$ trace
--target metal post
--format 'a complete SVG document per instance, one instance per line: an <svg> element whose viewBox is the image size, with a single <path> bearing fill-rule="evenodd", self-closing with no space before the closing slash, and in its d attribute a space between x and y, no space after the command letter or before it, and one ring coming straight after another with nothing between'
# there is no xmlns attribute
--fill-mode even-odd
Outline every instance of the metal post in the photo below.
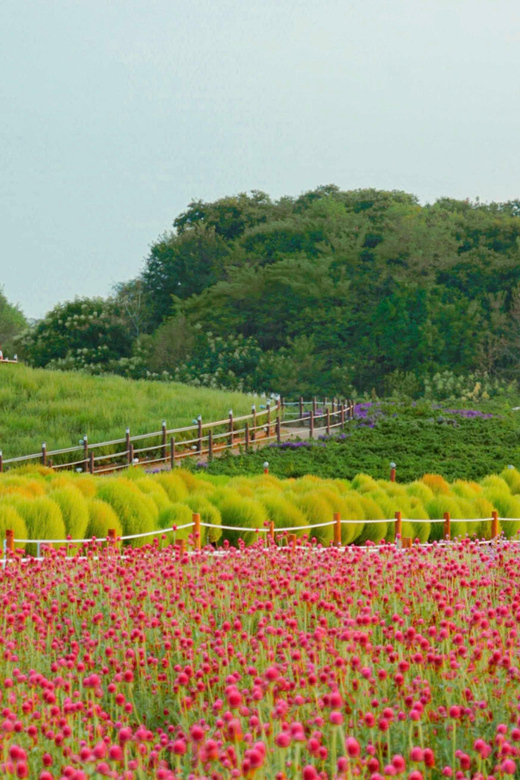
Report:
<svg viewBox="0 0 520 780"><path fill-rule="evenodd" d="M88 436L84 434L83 440L84 462L83 467L83 471L86 472L88 471L89 456L88 443Z"/></svg>
<svg viewBox="0 0 520 780"><path fill-rule="evenodd" d="M130 464L131 462L131 455L130 450L131 446L130 437L130 429L131 428L127 427L125 433L126 439L126 443L127 463Z"/></svg>
<svg viewBox="0 0 520 780"><path fill-rule="evenodd" d="M197 420L198 433L197 452L200 454L202 451L202 419L201 415L198 415Z"/></svg>
<svg viewBox="0 0 520 780"><path fill-rule="evenodd" d="M170 465L171 469L174 469L175 465L175 438L171 436L170 443Z"/></svg>
<svg viewBox="0 0 520 780"><path fill-rule="evenodd" d="M164 419L162 422L162 460L165 461L167 460L167 429L166 422Z"/></svg>

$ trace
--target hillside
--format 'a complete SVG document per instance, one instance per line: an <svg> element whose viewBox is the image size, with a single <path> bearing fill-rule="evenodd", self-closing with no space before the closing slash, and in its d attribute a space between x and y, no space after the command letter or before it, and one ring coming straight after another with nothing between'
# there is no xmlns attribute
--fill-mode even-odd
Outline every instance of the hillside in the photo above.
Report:
<svg viewBox="0 0 520 780"><path fill-rule="evenodd" d="M255 399L244 394L190 387L181 384L130 380L114 376L90 376L82 373L35 369L20 365L0 365L0 445L4 458L38 452L45 440L49 449L72 446L86 433L92 443L122 437L128 425L133 435L159 429L162 420L166 420L169 427L178 427L190 424L199 413L206 422L227 417L230 408L237 414L249 412Z"/></svg>
<svg viewBox="0 0 520 780"><path fill-rule="evenodd" d="M223 198L214 202L193 201L173 222L173 229L153 243L141 277L119 286L111 300L81 299L59 305L20 339L19 350L32 365L117 373L137 377L166 372L177 381L244 390L276 391L284 395L350 396L375 389L380 397L397 390L415 398L422 397L428 378L440 373L489 375L516 382L520 374L520 204L515 201L491 204L442 198L431 204L420 204L415 196L406 192L371 190L344 191L329 185L296 197L285 197L275 201L260 192Z"/></svg>

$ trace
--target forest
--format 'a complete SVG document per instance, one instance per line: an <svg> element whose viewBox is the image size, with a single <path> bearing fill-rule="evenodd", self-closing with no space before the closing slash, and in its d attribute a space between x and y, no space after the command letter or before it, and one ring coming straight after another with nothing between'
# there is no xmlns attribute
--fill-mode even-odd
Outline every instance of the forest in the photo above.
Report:
<svg viewBox="0 0 520 780"><path fill-rule="evenodd" d="M194 201L173 220L172 227L152 243L139 276L117 285L109 299L79 297L58 305L39 321L26 323L20 311L0 297L0 344L8 341L19 356L32 366L168 380L226 389L299 395L347 396L367 391L383 395L399 391L411 397L423 396L434 380L495 388L518 382L520 363L520 201L493 203L445 198L422 206L414 195L399 191L363 190L343 191L331 184L297 196L274 200L258 190L210 202Z"/></svg>

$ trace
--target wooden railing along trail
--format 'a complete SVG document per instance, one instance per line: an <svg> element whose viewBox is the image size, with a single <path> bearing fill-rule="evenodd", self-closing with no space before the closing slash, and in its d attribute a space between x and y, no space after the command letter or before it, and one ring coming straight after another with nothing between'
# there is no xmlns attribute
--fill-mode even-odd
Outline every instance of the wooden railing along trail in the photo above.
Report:
<svg viewBox="0 0 520 780"><path fill-rule="evenodd" d="M176 461L189 457L211 460L215 455L229 449L243 448L246 452L252 448L274 441L280 442L294 434L294 429L307 429L311 438L317 430L324 430L328 435L334 429L339 428L354 417L354 401L333 399L305 401L301 398L298 402L286 403L281 397L273 402L267 401L265 408L258 411L254 405L250 414L237 417L230 411L227 419L204 423L199 415L194 425L169 430L164 420L160 431L132 436L128 427L123 438L91 444L85 435L78 446L48 451L46 442L42 444L41 451L37 453L4 459L0 451L0 472L13 467L33 463L39 463L57 469L72 469L92 473L110 473L137 463L141 465L164 464L173 467Z"/></svg>

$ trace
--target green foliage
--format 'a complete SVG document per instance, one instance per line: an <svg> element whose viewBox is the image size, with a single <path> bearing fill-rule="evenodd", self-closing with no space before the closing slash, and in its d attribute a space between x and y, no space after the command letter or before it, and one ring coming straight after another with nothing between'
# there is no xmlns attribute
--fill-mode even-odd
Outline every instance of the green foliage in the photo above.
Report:
<svg viewBox="0 0 520 780"><path fill-rule="evenodd" d="M89 521L86 533L86 538L107 538L109 530L114 530L116 537L121 537L124 533L118 516L112 506L108 503L99 499L93 498L88 500Z"/></svg>
<svg viewBox="0 0 520 780"><path fill-rule="evenodd" d="M120 520L124 535L131 535L151 532L157 528L158 511L156 505L152 499L142 493L133 482L125 478L112 478L108 477L100 479L97 492L97 497L109 504L115 511ZM151 543L152 539L148 537L132 540L132 546L141 546Z"/></svg>
<svg viewBox="0 0 520 780"><path fill-rule="evenodd" d="M169 531L165 535L168 545L182 539L187 539L195 533L194 527L183 528L173 531L174 527L186 525L192 522L192 511L188 505L181 503L171 503L161 511L158 518L158 527ZM205 543L205 529L201 527L201 544Z"/></svg>
<svg viewBox="0 0 520 780"><path fill-rule="evenodd" d="M48 494L51 499L60 507L66 532L73 539L85 539L89 522L89 512L87 503L81 491L71 484L70 486L60 487L51 490Z"/></svg>
<svg viewBox="0 0 520 780"><path fill-rule="evenodd" d="M9 303L3 291L2 285L0 287L0 347L4 356L12 359L17 352L17 348L15 342L17 336L28 326L25 317L19 307Z"/></svg>
<svg viewBox="0 0 520 780"><path fill-rule="evenodd" d="M64 540L66 536L66 531L60 507L47 496L40 496L33 499L28 499L20 495L13 494L2 497L1 503L14 508L25 522L28 539L50 540L55 539ZM31 555L36 555L37 549L36 544L28 544L25 551ZM62 544L55 544L54 547L58 547Z"/></svg>
<svg viewBox="0 0 520 780"><path fill-rule="evenodd" d="M14 506L10 506L6 501L0 501L0 539L6 539L6 530L13 530L15 539L27 539L27 528L24 519ZM25 543L15 543L15 549L25 549Z"/></svg>
<svg viewBox="0 0 520 780"><path fill-rule="evenodd" d="M185 503L190 508L191 512L200 514L202 523L207 523L213 526L220 526L222 522L221 514L218 508L209 501L204 492L194 492L186 498ZM216 544L222 536L222 529L218 528L206 528L202 527L202 537L206 543Z"/></svg>
<svg viewBox="0 0 520 780"><path fill-rule="evenodd" d="M222 525L242 527L254 529L263 529L268 519L267 511L260 502L250 498L242 497L230 490L218 505L221 515ZM231 545L238 546L239 539L243 539L247 545L263 538L263 534L235 531L224 529L222 538L228 540Z"/></svg>

